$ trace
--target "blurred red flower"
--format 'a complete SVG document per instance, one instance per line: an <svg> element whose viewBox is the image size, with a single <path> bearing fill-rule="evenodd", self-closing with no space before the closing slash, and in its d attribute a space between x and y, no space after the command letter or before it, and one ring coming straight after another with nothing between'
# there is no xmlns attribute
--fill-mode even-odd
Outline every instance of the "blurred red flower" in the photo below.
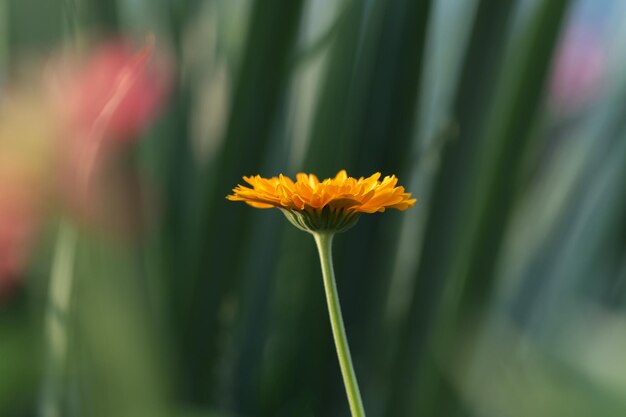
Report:
<svg viewBox="0 0 626 417"><path fill-rule="evenodd" d="M169 64L160 56L155 56L153 42L137 52L127 41L111 41L95 46L90 54L83 59L71 55L56 59L46 69L43 85L35 83L22 83L12 86L10 93L6 91L0 104L0 299L6 296L20 282L40 221L55 185L72 214L86 221L107 227L112 217L123 228L129 228L128 219L135 219L137 214L132 212L139 194L137 180L129 169L115 169L113 153L138 135L155 116L169 89L170 81Z"/></svg>
<svg viewBox="0 0 626 417"><path fill-rule="evenodd" d="M82 136L81 140L97 140L103 138L121 140L128 140L137 136L153 118L168 89L169 83L169 72L164 60L154 59L152 41L142 50L138 52L125 41L106 43L96 48L84 63L69 70L65 75L67 79L61 90L60 103L70 128L75 134Z"/></svg>
<svg viewBox="0 0 626 417"><path fill-rule="evenodd" d="M52 68L48 81L52 91L53 103L58 110L64 127L61 146L61 185L66 201L73 213L92 224L102 220L103 202L111 202L111 196L121 194L111 188L109 179L103 179L110 154L116 152L120 147L136 138L154 117L169 91L171 76L168 61L161 55L156 56L152 40L139 52L126 41L110 41L99 46L82 62L66 60ZM113 206L125 206L124 201L113 202ZM125 187L123 179L117 186Z"/></svg>

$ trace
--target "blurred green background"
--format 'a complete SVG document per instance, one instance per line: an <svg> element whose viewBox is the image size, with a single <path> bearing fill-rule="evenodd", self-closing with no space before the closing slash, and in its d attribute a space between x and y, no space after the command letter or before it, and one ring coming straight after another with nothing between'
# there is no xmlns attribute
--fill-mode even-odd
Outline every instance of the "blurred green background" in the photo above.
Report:
<svg viewBox="0 0 626 417"><path fill-rule="evenodd" d="M0 5L0 79L4 85L29 56L43 56L63 44L83 49L90 38L155 36L157 46L169 50L176 67L175 84L163 111L137 144L116 163L151 185L149 196L136 205L145 224L140 235L128 240L79 227L69 314L60 317L67 334L67 356L57 379L50 380L45 325L50 272L61 213L51 212L17 292L0 304L0 417L54 416L40 407L52 390L61 416L296 417L349 416L327 315L319 264L312 238L289 225L277 210L257 210L224 200L243 175L309 172L328 178L344 167L352 176L395 175L419 201L411 211L362 216L357 226L335 239L336 270L348 336L368 416L394 417L577 417L626 415L626 6L621 0L289 0L1 0Z"/></svg>

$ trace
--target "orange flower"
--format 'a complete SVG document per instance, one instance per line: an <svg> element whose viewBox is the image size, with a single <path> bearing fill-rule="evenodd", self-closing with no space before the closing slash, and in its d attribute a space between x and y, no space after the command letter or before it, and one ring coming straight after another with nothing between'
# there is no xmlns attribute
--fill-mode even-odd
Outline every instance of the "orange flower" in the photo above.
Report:
<svg viewBox="0 0 626 417"><path fill-rule="evenodd" d="M303 230L310 231L329 230L342 231L353 225L361 213L383 212L389 208L405 210L413 206L416 200L400 186L396 186L398 179L394 176L386 176L380 181L381 173L376 173L369 177L356 179L348 176L345 170L341 170L335 177L320 181L314 174L297 173L295 182L287 176L281 175L267 179L258 176L242 178L253 188L238 185L227 198L232 201L242 201L256 208L280 208L290 221Z"/></svg>

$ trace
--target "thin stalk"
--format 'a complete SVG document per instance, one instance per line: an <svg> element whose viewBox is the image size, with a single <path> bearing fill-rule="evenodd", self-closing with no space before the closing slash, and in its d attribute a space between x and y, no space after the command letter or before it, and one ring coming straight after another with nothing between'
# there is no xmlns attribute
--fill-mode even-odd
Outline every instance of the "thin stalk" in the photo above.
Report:
<svg viewBox="0 0 626 417"><path fill-rule="evenodd" d="M333 233L318 233L313 234L319 253L327 302L331 325L340 366L352 417L365 417L365 413L350 353L346 334L343 321L332 262L332 245Z"/></svg>
<svg viewBox="0 0 626 417"><path fill-rule="evenodd" d="M49 297L45 317L46 355L44 382L40 406L40 416L45 417L58 417L62 416L61 407L61 390L65 376L69 335L68 321L73 280L73 274L77 235L77 231L69 222L62 220L59 229L54 249L49 286Z"/></svg>

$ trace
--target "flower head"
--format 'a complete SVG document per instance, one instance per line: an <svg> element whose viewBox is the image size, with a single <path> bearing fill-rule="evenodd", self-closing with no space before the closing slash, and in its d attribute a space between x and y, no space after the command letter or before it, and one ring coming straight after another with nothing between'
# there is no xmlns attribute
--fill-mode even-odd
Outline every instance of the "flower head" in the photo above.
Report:
<svg viewBox="0 0 626 417"><path fill-rule="evenodd" d="M361 213L383 212L390 208L405 210L413 206L415 202L402 186L396 186L398 179L394 176L387 176L380 180L381 174L376 173L369 177L356 179L348 176L345 170L341 170L335 177L320 181L314 174L298 173L295 181L281 174L277 177L263 178L258 176L242 177L252 188L239 184L227 198L233 201L242 201L256 208L279 208L296 227L309 232L326 231L343 231L355 224Z"/></svg>

